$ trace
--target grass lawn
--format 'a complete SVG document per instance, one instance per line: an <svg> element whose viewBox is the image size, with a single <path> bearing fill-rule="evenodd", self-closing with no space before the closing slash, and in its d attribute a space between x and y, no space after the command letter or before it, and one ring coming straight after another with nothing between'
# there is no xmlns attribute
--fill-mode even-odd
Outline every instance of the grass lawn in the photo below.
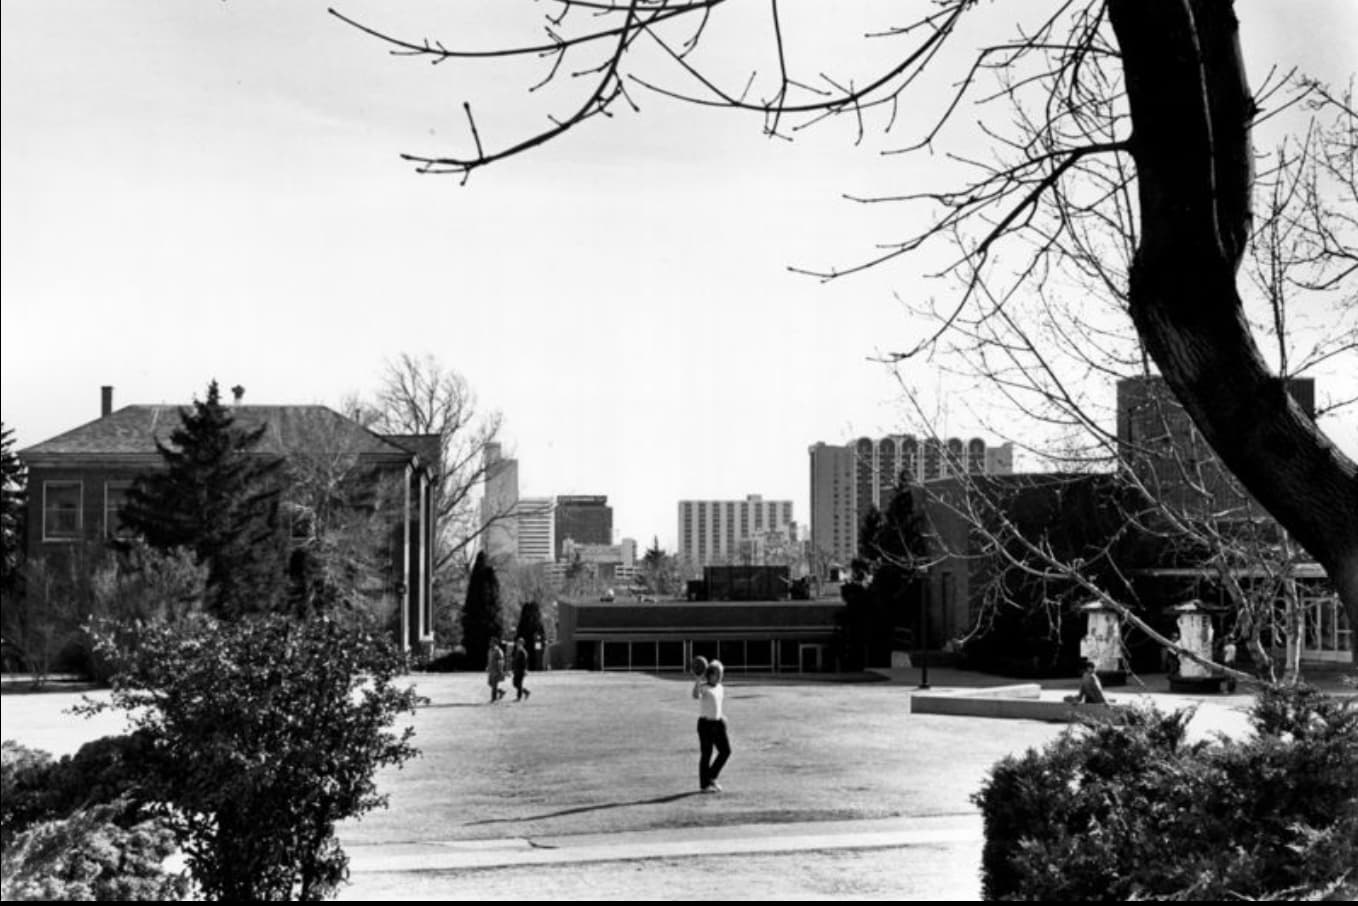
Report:
<svg viewBox="0 0 1358 906"><path fill-rule="evenodd" d="M721 777L726 793L706 796L697 792L697 703L690 698L691 681L680 677L567 671L530 674L530 701L489 703L483 676L468 674L420 675L418 689L431 700L414 718L421 757L383 775L379 786L390 795L390 807L345 824L340 833L345 844L402 840L460 840L764 822L803 821L974 812L968 798L997 759L1056 737L1062 726L1025 721L976 720L909 713L909 687L882 682L795 681L782 678L728 676L726 708L734 754Z"/></svg>

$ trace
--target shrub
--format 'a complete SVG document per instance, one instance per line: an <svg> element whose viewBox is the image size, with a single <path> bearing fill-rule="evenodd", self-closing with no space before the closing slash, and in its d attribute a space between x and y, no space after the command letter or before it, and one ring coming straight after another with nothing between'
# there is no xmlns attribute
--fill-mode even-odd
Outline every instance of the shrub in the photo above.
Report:
<svg viewBox="0 0 1358 906"><path fill-rule="evenodd" d="M412 727L397 735L386 730L401 712L413 711L417 699L412 688L398 689L393 682L407 664L389 636L323 616L301 621L273 613L229 623L206 620L193 627L144 626L134 645L119 645L114 635L100 633L99 647L119 664L109 705L90 703L84 709L122 708L150 743L153 767L145 793L168 805L169 819L195 881L208 899L319 899L333 892L347 872L347 860L334 835L335 823L386 803L374 786L375 770L413 757Z"/></svg>
<svg viewBox="0 0 1358 906"><path fill-rule="evenodd" d="M49 753L23 746L12 740L4 740L0 745L0 845L7 849L12 838L20 831L47 813L48 787L47 775L53 762Z"/></svg>
<svg viewBox="0 0 1358 906"><path fill-rule="evenodd" d="M974 799L982 809L986 835L982 871L986 899L1195 899L1286 896L1328 891L1345 882L1358 860L1358 711L1353 702L1330 698L1303 687L1266 689L1250 715L1257 737L1243 742L1185 743L1189 711L1166 715L1152 709L1133 709L1125 723L1095 722L1060 737L1043 750L1001 760Z"/></svg>
<svg viewBox="0 0 1358 906"><path fill-rule="evenodd" d="M0 862L0 897L6 900L183 900L190 891L187 876L167 873L162 866L175 849L173 835L160 819L149 819L125 828L119 822L134 807L122 800L75 811L68 816L37 823L6 844Z"/></svg>
<svg viewBox="0 0 1358 906"><path fill-rule="evenodd" d="M3 809L0 821L0 845L3 849L3 899L179 899L187 893L187 878L165 874L162 864L174 848L171 832L164 822L148 815L140 791L146 740L135 735L101 738L83 746L77 753L54 761L49 754L4 740L1 776Z"/></svg>
<svg viewBox="0 0 1358 906"><path fill-rule="evenodd" d="M3 743L3 809L0 813L0 842L7 846L15 835L36 822L68 817L81 808L118 801L123 802L121 823L125 826L144 820L143 808L148 804L145 789L151 751L149 738L143 732L130 735L104 737L85 744L74 754L54 761L48 753L26 748L8 740Z"/></svg>
<svg viewBox="0 0 1358 906"><path fill-rule="evenodd" d="M417 668L427 672L453 672L471 670L470 660L466 652L460 646L449 650L438 651Z"/></svg>

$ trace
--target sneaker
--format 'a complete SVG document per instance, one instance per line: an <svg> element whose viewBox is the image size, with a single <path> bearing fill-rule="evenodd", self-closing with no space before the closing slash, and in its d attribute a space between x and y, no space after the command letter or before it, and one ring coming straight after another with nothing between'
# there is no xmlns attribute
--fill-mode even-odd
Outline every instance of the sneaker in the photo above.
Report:
<svg viewBox="0 0 1358 906"><path fill-rule="evenodd" d="M714 794L723 792L722 788L716 781L709 783L709 785L703 789L703 792Z"/></svg>

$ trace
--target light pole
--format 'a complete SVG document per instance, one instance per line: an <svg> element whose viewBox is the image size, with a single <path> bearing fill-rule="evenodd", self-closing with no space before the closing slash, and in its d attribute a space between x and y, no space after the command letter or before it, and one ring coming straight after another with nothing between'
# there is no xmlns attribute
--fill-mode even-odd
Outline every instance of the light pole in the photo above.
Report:
<svg viewBox="0 0 1358 906"><path fill-rule="evenodd" d="M918 689L926 690L930 688L928 677L928 651L929 613L928 600L926 595L920 595L922 632L921 637L922 643L920 648L921 660L921 680Z"/></svg>

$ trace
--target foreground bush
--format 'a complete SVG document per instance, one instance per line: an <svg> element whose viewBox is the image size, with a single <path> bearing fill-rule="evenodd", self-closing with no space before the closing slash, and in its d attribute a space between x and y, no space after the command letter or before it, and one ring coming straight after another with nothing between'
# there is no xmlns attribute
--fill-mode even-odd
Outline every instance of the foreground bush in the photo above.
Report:
<svg viewBox="0 0 1358 906"><path fill-rule="evenodd" d="M179 899L188 892L188 878L165 872L163 862L175 849L172 833L163 820L152 815L141 792L144 773L145 740L134 735L101 738L83 746L75 755L53 760L48 754L5 740L0 774L3 808L0 817L1 876L0 895L5 899Z"/></svg>
<svg viewBox="0 0 1358 906"><path fill-rule="evenodd" d="M77 810L70 815L33 824L6 843L0 862L0 898L10 900L183 900L191 891L187 876L165 872L163 863L175 850L174 835L162 819L151 818L123 827L124 819L135 807L121 800Z"/></svg>
<svg viewBox="0 0 1358 906"><path fill-rule="evenodd" d="M1192 711L1165 715L1151 708L1132 709L1124 724L1098 723L1066 734L1046 747L1002 760L973 799L982 809L986 835L982 871L986 899L1092 900L1253 898L1326 894L1352 882L1358 860L1358 709L1352 701L1332 698L1304 686L1296 689L1271 688L1261 693L1250 715L1257 737L1244 742L1185 743L1185 730Z"/></svg>
<svg viewBox="0 0 1358 906"><path fill-rule="evenodd" d="M46 752L23 746L12 740L4 740L0 745L0 846L8 848L11 839L45 812L48 787L46 776L52 762L51 756Z"/></svg>
<svg viewBox="0 0 1358 906"><path fill-rule="evenodd" d="M415 691L393 685L407 663L390 638L325 616L302 620L271 613L230 624L207 620L192 629L155 625L144 628L131 643L106 631L97 632L99 651L118 665L109 705L87 704L86 711L121 707L149 744L144 792L162 808L196 883L206 898L238 900L319 899L332 894L347 875L347 859L334 836L335 823L385 804L386 797L377 795L373 776L381 766L401 763L414 755L411 727L398 734L387 731L400 713L414 711Z"/></svg>

